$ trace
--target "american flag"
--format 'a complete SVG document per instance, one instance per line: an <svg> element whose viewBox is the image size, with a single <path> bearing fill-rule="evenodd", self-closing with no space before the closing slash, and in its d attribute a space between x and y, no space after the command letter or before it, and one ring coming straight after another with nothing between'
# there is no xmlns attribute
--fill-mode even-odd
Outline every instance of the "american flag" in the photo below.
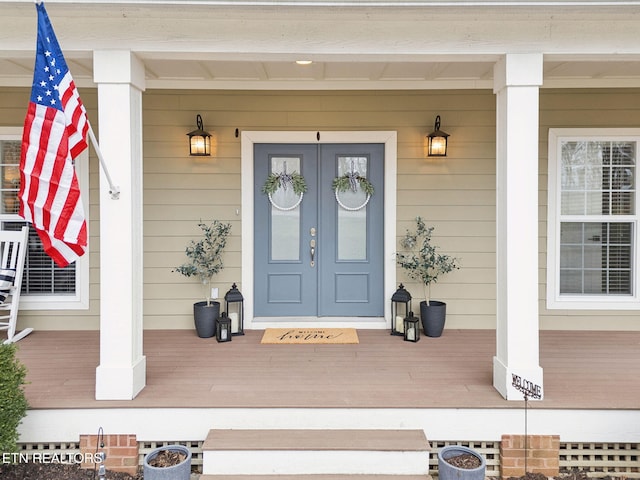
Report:
<svg viewBox="0 0 640 480"><path fill-rule="evenodd" d="M60 267L64 267L84 254L87 243L87 228L73 161L87 146L86 137L89 126L87 115L66 63L44 6L40 2L36 5L38 16L38 26L36 56L32 90L23 132L20 168L20 216L33 224L43 244L44 250Z"/></svg>

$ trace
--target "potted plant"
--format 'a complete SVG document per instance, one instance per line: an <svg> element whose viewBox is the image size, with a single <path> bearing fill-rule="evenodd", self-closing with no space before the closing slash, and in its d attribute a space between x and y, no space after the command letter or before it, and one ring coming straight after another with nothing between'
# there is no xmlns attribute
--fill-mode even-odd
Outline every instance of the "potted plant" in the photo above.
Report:
<svg viewBox="0 0 640 480"><path fill-rule="evenodd" d="M143 465L143 478L146 480L189 480L191 475L191 461L192 455L190 449L184 446L176 444L157 448L145 455Z"/></svg>
<svg viewBox="0 0 640 480"><path fill-rule="evenodd" d="M438 248L431 243L434 227L427 227L419 215L416 219L416 232L407 230L405 237L401 241L401 246L406 250L405 254L399 251L396 255L397 264L407 271L409 277L422 283L424 287L425 301L420 302L420 315L425 335L432 337L438 337L442 334L446 317L446 303L431 299L431 284L437 282L440 276L459 268L458 259L438 252Z"/></svg>
<svg viewBox="0 0 640 480"><path fill-rule="evenodd" d="M184 252L190 261L175 268L175 271L187 277L198 277L203 287L206 300L194 303L194 322L198 336L202 338L214 337L215 331L215 319L220 315L220 302L212 301L211 294L211 288L212 278L223 269L222 255L231 229L231 225L215 220L210 224L198 223L198 227L202 230L202 238L198 241L191 241Z"/></svg>

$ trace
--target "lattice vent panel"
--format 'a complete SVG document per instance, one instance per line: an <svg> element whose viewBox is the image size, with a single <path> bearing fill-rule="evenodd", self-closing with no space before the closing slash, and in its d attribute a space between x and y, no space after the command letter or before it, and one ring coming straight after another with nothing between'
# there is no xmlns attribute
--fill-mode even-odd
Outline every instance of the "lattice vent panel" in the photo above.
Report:
<svg viewBox="0 0 640 480"><path fill-rule="evenodd" d="M560 469L578 469L586 472L591 477L600 477L609 476L617 478L640 478L640 443L560 443Z"/></svg>
<svg viewBox="0 0 640 480"><path fill-rule="evenodd" d="M16 463L22 463L34 461L45 463L54 461L70 463L73 463L76 455L80 456L80 447L78 442L60 442L56 443L26 443L18 444L18 453L19 457Z"/></svg>

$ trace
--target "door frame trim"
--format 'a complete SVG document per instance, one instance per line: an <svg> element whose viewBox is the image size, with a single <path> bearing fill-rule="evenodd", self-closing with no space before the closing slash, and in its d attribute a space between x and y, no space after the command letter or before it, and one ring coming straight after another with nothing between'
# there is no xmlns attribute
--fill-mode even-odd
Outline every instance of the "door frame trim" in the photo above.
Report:
<svg viewBox="0 0 640 480"><path fill-rule="evenodd" d="M397 131L329 131L325 132L309 131L242 131L241 136L241 241L241 288L244 299L245 327L249 329L261 329L273 327L287 328L300 326L299 322L276 321L272 318L254 318L254 248L253 244L254 234L254 143L272 143L276 144L297 143L317 144L324 143L338 144L379 143L384 144L384 262L384 297L389 300L395 290L396 278L395 245L396 241L397 173ZM391 313L390 302L384 301L384 318L377 319L334 321L316 321L304 322L304 326L313 328L342 327L377 329L391 328Z"/></svg>

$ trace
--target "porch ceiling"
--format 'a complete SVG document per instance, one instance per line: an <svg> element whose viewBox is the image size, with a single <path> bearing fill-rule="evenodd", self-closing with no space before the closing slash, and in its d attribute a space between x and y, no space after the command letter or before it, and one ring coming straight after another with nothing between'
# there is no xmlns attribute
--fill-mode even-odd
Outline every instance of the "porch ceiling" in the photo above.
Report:
<svg viewBox="0 0 640 480"><path fill-rule="evenodd" d="M326 1L162 0L71 1L51 0L46 6L77 85L93 87L93 50L130 49L141 59L146 69L147 88L208 89L394 89L493 88L493 65L503 53L545 53L544 87L640 87L640 46L636 40L640 13L635 0L613 1L606 7L592 1L500 1L474 2L463 0L436 2L421 0L399 1ZM36 16L32 0L0 1L0 86L30 86L33 72ZM295 60L314 60L311 65L296 65Z"/></svg>
<svg viewBox="0 0 640 480"><path fill-rule="evenodd" d="M309 65L297 65L294 57L257 60L210 59L205 55L200 58L174 58L170 55L163 57L157 53L137 53L145 65L147 88L206 89L287 89L300 90L325 89L493 89L493 66L498 56L486 55L475 61L457 61L445 58L439 59L385 61L348 58L316 59ZM628 56L614 60L609 58L583 60L558 56L547 57L544 64L544 88L590 87L640 87L640 57ZM23 55L0 53L0 86L31 86L34 59ZM93 87L93 60L90 54L66 56L76 83L83 87ZM299 59L314 59L312 54Z"/></svg>

